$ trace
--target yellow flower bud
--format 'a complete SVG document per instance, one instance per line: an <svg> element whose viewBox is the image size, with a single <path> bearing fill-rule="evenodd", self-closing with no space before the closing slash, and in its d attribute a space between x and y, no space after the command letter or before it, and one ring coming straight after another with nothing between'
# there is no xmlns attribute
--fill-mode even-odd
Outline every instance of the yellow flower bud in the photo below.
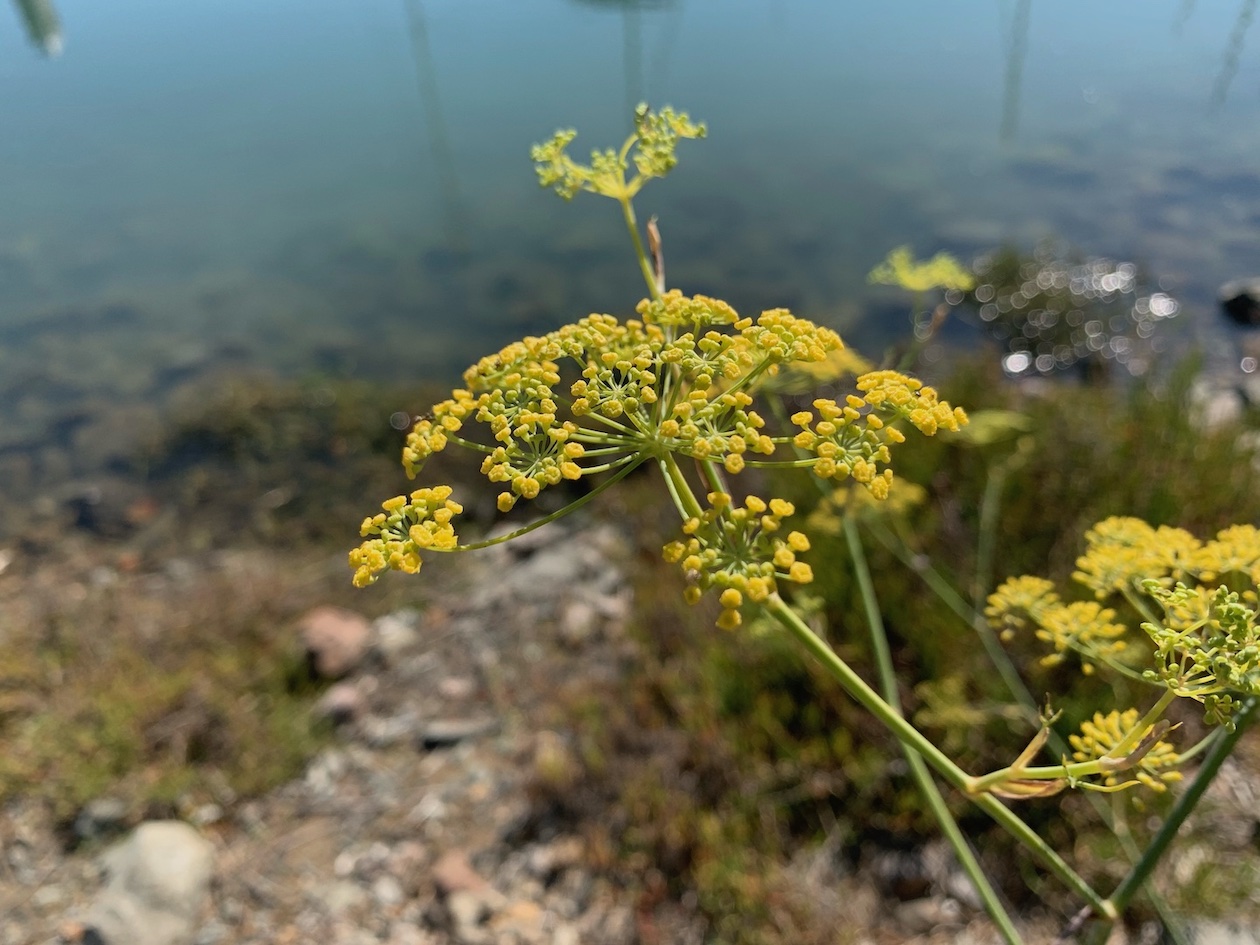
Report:
<svg viewBox="0 0 1260 945"><path fill-rule="evenodd" d="M795 508L792 503L780 498L775 498L770 501L769 506L772 513L777 516L782 517L789 517L795 513Z"/></svg>
<svg viewBox="0 0 1260 945"><path fill-rule="evenodd" d="M788 574L790 580L800 584L805 584L813 581L813 575L812 568L807 564L803 562L797 561L790 568Z"/></svg>

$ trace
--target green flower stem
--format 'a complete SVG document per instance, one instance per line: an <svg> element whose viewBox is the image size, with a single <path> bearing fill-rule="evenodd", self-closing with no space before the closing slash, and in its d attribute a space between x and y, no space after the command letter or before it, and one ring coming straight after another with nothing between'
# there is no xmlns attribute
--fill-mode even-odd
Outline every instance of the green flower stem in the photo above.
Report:
<svg viewBox="0 0 1260 945"><path fill-rule="evenodd" d="M643 459L636 455L629 455L615 461L608 462L598 465L588 466L582 467L582 475L591 475L606 472L632 462L641 463ZM584 459L588 454L584 454Z"/></svg>
<svg viewBox="0 0 1260 945"><path fill-rule="evenodd" d="M1035 719L1039 713L1038 705L1027 688L1006 651L985 619L981 610L967 604L946 579L927 560L913 554L903 537L882 528L871 528L876 539L919 576L947 607L972 628L979 638L982 646L1012 697Z"/></svg>
<svg viewBox="0 0 1260 945"><path fill-rule="evenodd" d="M1146 734L1147 730L1157 723L1177 695L1171 690L1165 690L1159 699L1117 746L1108 753L1119 758L1132 751Z"/></svg>
<svg viewBox="0 0 1260 945"><path fill-rule="evenodd" d="M585 449L580 458L618 453L623 453L636 448L640 444L625 442L612 445L590 449ZM569 440L585 443L607 442L607 440L588 438L583 438L577 435L572 435Z"/></svg>
<svg viewBox="0 0 1260 945"><path fill-rule="evenodd" d="M812 630L778 594L774 592L763 606L777 621L796 636L853 698L879 719L902 743L911 747L924 757L951 785L968 793L974 780L968 775L872 689L834 650Z"/></svg>
<svg viewBox="0 0 1260 945"><path fill-rule="evenodd" d="M1220 728L1216 728L1192 747L1178 754L1179 763L1188 761L1201 754L1211 746L1224 734L1224 730Z"/></svg>
<svg viewBox="0 0 1260 945"><path fill-rule="evenodd" d="M1131 586L1127 585L1122 590L1122 594L1126 600L1130 604L1143 620L1158 626L1163 624L1155 613L1150 609L1148 600L1137 593L1136 589Z"/></svg>
<svg viewBox="0 0 1260 945"><path fill-rule="evenodd" d="M1124 809L1124 802L1120 794L1113 794L1109 805L1110 815L1106 819L1113 833L1117 838L1131 863L1135 863L1140 860L1142 853L1132 836ZM1191 945L1179 927L1178 918L1167 902L1154 888L1148 888L1145 893L1158 914L1173 945ZM1097 799L1094 794L1091 798Z"/></svg>
<svg viewBox="0 0 1260 945"><path fill-rule="evenodd" d="M969 788L974 779L967 775L912 725L896 712L821 639L801 619L776 592L763 606L767 612L796 637L854 699L870 711L901 741L916 751L952 785L968 794L971 801L987 813L1041 860L1050 871L1101 915L1114 919L1116 913L1037 833L991 794L970 795Z"/></svg>
<svg viewBox="0 0 1260 945"><path fill-rule="evenodd" d="M636 432L633 428L620 423L613 419L597 411L594 411L584 415L594 421L599 422L621 434L631 438L635 437ZM592 435L589 430L585 435ZM575 437L579 435L575 433Z"/></svg>
<svg viewBox="0 0 1260 945"><path fill-rule="evenodd" d="M721 471L713 460L705 460L697 462L704 475L711 489L716 492L730 493L729 485L725 482Z"/></svg>
<svg viewBox="0 0 1260 945"><path fill-rule="evenodd" d="M934 781L926 764L916 751L903 744L903 750L913 778L993 922L1008 945L1021 945L1021 938L997 893L993 888ZM853 517L846 517L844 524L845 535L864 605L884 697L895 711L901 712L900 698L887 635L864 550Z"/></svg>
<svg viewBox="0 0 1260 945"><path fill-rule="evenodd" d="M618 198L623 211L624 220L631 236L641 272L647 284L652 298L659 301L662 296L660 287L656 283L655 276L637 228L637 223L631 199L627 196L622 196Z"/></svg>
<svg viewBox="0 0 1260 945"><path fill-rule="evenodd" d="M1181 795L1140 859L1105 903L1114 915L1121 914L1148 878L1183 824L1195 807L1244 732L1254 720L1254 714L1260 699L1253 696L1245 699L1235 718L1235 729L1231 732L1226 731L1214 742L1191 784Z"/></svg>
<svg viewBox="0 0 1260 945"><path fill-rule="evenodd" d="M434 551L462 552L476 550L504 543L519 537L573 512L592 501L603 492L625 477L643 462L643 457L635 457L633 462L629 462L619 471L601 482L589 492L558 510L532 522L521 528L501 536L467 544L462 544L450 549L428 549Z"/></svg>
<svg viewBox="0 0 1260 945"><path fill-rule="evenodd" d="M758 365L751 369L733 385L723 389L723 393L732 393L741 390L750 386L762 376L772 366L777 363L768 358L761 361Z"/></svg>
<svg viewBox="0 0 1260 945"><path fill-rule="evenodd" d="M930 762L953 786L967 792L972 779L958 767L912 725L892 706L887 703L836 654L827 643L814 633L776 592L764 605L767 612L794 635L846 690L849 694L882 722L905 746Z"/></svg>
<svg viewBox="0 0 1260 945"><path fill-rule="evenodd" d="M463 438L453 433L447 433L447 437L450 442L477 452L488 453L494 452L492 447Z"/></svg>
<svg viewBox="0 0 1260 945"><path fill-rule="evenodd" d="M1103 758L1069 764L1046 766L1009 766L974 779L974 791L986 791L1012 779L1033 780L1075 779L1120 770L1112 766L1108 766L1107 762L1122 759L1135 749L1148 729L1156 723L1176 696L1171 690L1167 690L1142 719L1138 721L1119 743L1111 748Z"/></svg>
<svg viewBox="0 0 1260 945"><path fill-rule="evenodd" d="M704 511L681 470L673 453L667 451L659 461L664 479L676 506L684 519L701 516Z"/></svg>

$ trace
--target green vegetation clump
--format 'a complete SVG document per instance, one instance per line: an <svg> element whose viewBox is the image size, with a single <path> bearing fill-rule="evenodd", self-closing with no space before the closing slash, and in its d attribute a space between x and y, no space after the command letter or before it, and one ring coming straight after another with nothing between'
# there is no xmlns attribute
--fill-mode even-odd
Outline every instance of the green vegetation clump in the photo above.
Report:
<svg viewBox="0 0 1260 945"><path fill-rule="evenodd" d="M259 795L295 776L330 734L310 714L321 687L312 680L291 628L319 588L319 600L349 602L328 569L328 540L358 520L355 489L389 481L401 435L389 422L390 414L424 398L418 392L336 380L296 382L241 374L184 392L158 435L130 461L144 484L134 508L112 513L123 525L104 536L64 519L40 523L17 536L22 552L0 576L0 742L0 800L35 794L47 802L55 819L68 824L86 802L105 795L125 801L132 818L190 812L197 804L213 802L226 809L237 798ZM374 602L382 610L398 603L396 594Z"/></svg>
<svg viewBox="0 0 1260 945"><path fill-rule="evenodd" d="M10 585L1 604L8 619L0 673L0 798L35 794L48 804L55 819L68 824L86 802L105 795L124 800L132 817L191 812L198 804L213 803L226 807L240 797L256 795L296 775L325 738L308 711L317 688L288 629L305 603L299 593L303 579L264 557L242 552L175 581L124 573L106 585L45 586L47 575L31 578L16 601Z"/></svg>

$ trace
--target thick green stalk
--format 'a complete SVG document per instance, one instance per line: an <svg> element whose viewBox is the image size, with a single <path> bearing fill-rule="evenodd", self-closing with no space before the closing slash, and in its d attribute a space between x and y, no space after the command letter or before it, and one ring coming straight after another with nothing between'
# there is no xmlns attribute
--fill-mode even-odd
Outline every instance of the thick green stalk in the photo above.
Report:
<svg viewBox="0 0 1260 945"><path fill-rule="evenodd" d="M982 611L968 605L962 597L930 563L920 563L901 536L882 528L875 528L870 531L883 545L919 576L947 607L972 628L977 635L987 655L1010 693L1030 715L1034 720L1038 715L1038 706L993 630L983 618Z"/></svg>
<svg viewBox="0 0 1260 945"><path fill-rule="evenodd" d="M791 632L846 690L849 695L870 711L904 744L914 749L953 786L969 794L970 799L1039 858L1050 871L1101 915L1114 919L1114 911L1037 833L991 794L970 795L969 790L974 780L890 706L819 637L801 619L776 593L762 606L786 629Z"/></svg>
<svg viewBox="0 0 1260 945"><path fill-rule="evenodd" d="M640 235L637 228L637 222L630 197L623 197L618 200L621 205L625 222L633 241L636 256L643 276L649 288L649 292L653 299L659 300L662 296L661 289L658 285Z"/></svg>
<svg viewBox="0 0 1260 945"><path fill-rule="evenodd" d="M1033 780L1076 779L1125 769L1106 765L1107 760L1115 761L1124 758L1136 748L1149 729L1156 724L1176 696L1171 690L1165 690L1164 694L1147 713L1104 758L1072 763L1044 766L1031 766L1013 765L976 778L972 787L977 792L991 789L1013 779Z"/></svg>
<svg viewBox="0 0 1260 945"><path fill-rule="evenodd" d="M934 781L925 762L915 750L903 745L903 750L913 778L993 922L1008 945L1021 945L1022 941L996 890L992 886ZM902 712L890 647L864 550L853 519L847 516L844 525L846 540L862 597L884 697L896 711Z"/></svg>
<svg viewBox="0 0 1260 945"><path fill-rule="evenodd" d="M688 483L672 452L667 452L659 460L661 471L674 502L684 520L694 517L701 517L703 510Z"/></svg>
<svg viewBox="0 0 1260 945"><path fill-rule="evenodd" d="M953 786L965 792L969 790L972 779L910 723L887 703L812 630L776 592L764 604L766 610L799 639L853 698L874 715L903 743L915 749Z"/></svg>
<svg viewBox="0 0 1260 945"><path fill-rule="evenodd" d="M1225 732L1212 746L1190 785L1181 795L1140 859L1110 897L1108 901L1117 915L1122 913L1150 875L1183 824L1195 807L1244 732L1254 720L1255 711L1260 700L1253 696L1245 700L1235 719L1234 732Z"/></svg>

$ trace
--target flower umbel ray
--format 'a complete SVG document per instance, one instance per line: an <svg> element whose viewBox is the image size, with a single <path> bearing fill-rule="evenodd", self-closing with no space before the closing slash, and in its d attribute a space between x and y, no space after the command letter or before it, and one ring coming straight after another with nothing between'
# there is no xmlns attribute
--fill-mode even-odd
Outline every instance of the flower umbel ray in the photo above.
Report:
<svg viewBox="0 0 1260 945"><path fill-rule="evenodd" d="M929 435L958 428L967 418L915 379L888 370L863 374L843 406L832 400L815 400L816 416L808 410L791 418L798 429L775 432L755 406L758 396L781 368L822 362L844 346L836 332L777 308L747 319L722 300L672 291L638 305L638 320L597 313L542 336L525 337L482 359L464 374L465 384L414 425L403 450L403 466L414 477L430 457L454 444L480 454L480 473L501 488L496 505L502 513L562 483L672 456L710 465L711 473L736 477L749 465L809 468L822 478L854 478L878 500L889 495L891 449L906 439L901 426ZM765 599L781 581L805 583L809 568L794 557L809 546L802 531L774 537L788 504L751 497L735 509L728 495L702 515L695 500L679 510L696 521L693 537L716 557L705 561L711 577L692 583L701 590L713 585L724 591L725 625L735 625L743 601ZM460 550L450 519L460 511L445 486L394 498L364 524L364 543L351 554L357 584L370 584L383 570L418 571L422 552Z"/></svg>
<svg viewBox="0 0 1260 945"><path fill-rule="evenodd" d="M751 495L745 498L743 506L734 506L730 494L714 492L707 496L709 506L701 515L688 518L681 527L685 537L667 544L662 551L667 562L680 564L687 582L685 596L689 603L696 603L709 588L718 589L722 612L716 623L724 629L735 629L742 621L740 609L744 602L761 603L778 590L779 579L803 585L813 580L813 573L809 565L797 560L797 554L808 551L810 545L807 536L797 530L781 535L782 520L796 512L791 502L778 498L767 501Z"/></svg>
<svg viewBox="0 0 1260 945"><path fill-rule="evenodd" d="M451 519L463 511L461 506L449 498L453 491L448 485L417 490L409 496L395 496L382 504L383 511L363 521L360 535L367 540L349 554L350 565L355 568L354 585L361 587L373 583L381 572L388 568L406 573L418 573L422 563L420 552L425 549L450 550L458 545Z"/></svg>

